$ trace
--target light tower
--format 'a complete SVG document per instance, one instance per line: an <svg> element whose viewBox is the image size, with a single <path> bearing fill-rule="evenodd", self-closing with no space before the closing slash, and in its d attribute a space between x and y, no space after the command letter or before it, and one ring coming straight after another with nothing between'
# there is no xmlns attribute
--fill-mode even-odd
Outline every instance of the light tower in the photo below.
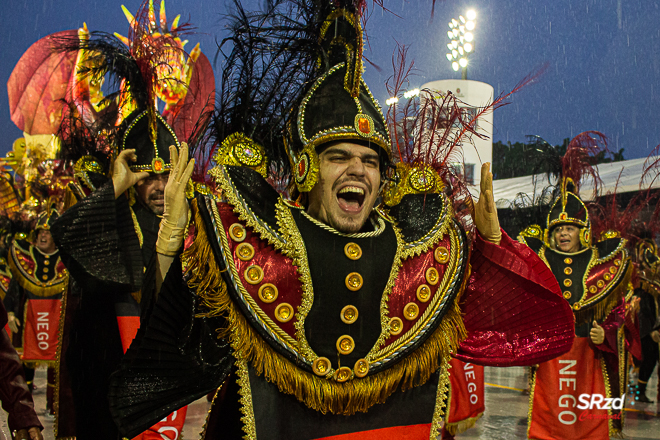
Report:
<svg viewBox="0 0 660 440"><path fill-rule="evenodd" d="M450 29L447 34L451 42L447 44L449 51L446 55L451 64L454 71L462 70L462 79L467 80L467 68L469 63L468 59L474 48L474 36L473 32L476 25L476 12L473 10L468 10L464 16L460 14L458 19L452 19L448 24Z"/></svg>

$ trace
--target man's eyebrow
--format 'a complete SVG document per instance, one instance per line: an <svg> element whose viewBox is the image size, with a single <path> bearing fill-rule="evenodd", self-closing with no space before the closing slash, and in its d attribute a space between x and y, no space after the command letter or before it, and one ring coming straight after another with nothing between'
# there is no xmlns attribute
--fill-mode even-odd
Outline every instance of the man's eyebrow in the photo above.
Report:
<svg viewBox="0 0 660 440"><path fill-rule="evenodd" d="M348 156L352 155L351 154L350 152L344 149L336 147L329 147L322 153L331 154L340 154Z"/></svg>

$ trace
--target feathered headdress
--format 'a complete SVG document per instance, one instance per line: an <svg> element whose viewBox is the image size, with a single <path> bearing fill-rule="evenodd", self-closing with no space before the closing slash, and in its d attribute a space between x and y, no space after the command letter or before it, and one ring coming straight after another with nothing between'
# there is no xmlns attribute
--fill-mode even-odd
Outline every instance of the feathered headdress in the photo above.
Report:
<svg viewBox="0 0 660 440"><path fill-rule="evenodd" d="M419 194L445 192L450 195L456 214L468 231L473 231L472 217L473 205L466 177L458 164L463 164L463 149L472 147L474 138L484 138L485 134L477 130L478 121L485 115L507 104L508 98L540 76L547 67L543 66L519 82L511 92L499 95L494 101L475 109L463 102L450 92L442 92L431 90L421 90L418 96L408 99L404 105L395 104L389 107L387 116L393 144L392 151L394 167L384 191L383 198L386 205L395 205L407 194ZM406 61L407 48L400 47L393 58L394 74L387 82L389 96L401 98L414 69L414 64Z"/></svg>
<svg viewBox="0 0 660 440"><path fill-rule="evenodd" d="M222 87L212 131L217 151L215 155L216 162L252 167L266 177L279 181L295 176L298 187L304 191L313 186L316 163L315 146L331 140L349 139L371 142L378 148L389 149L386 126L380 110L361 77L363 36L362 26L367 4L366 0L349 0L320 2L309 0L275 0L267 3L262 10L254 12L243 9L240 1L235 0L233 12L229 16L229 36L222 41L221 50L228 46L232 50L223 58ZM196 157L204 156L205 160L198 160L197 176L202 177L209 166L212 154L196 151ZM319 108L328 105L321 114ZM359 114L369 116L360 119Z"/></svg>
<svg viewBox="0 0 660 440"><path fill-rule="evenodd" d="M162 3L159 23L156 18L152 0L142 5L135 17L125 10L131 24L127 38L100 32L93 32L86 38L64 44L64 50L74 50L84 55L84 61L79 64L78 76L86 81L100 83L108 74L113 92L104 98L103 102L116 108L114 125L120 128L116 148L120 151L127 147L137 149L138 161L130 166L134 171L143 170L159 173L169 170L169 145L179 145L178 137L173 127L180 118L184 118L183 131L188 136L194 123L187 117L182 117L182 111L193 109L200 116L213 102L213 88L194 74L198 61L202 61L202 70L208 71L208 60L202 58L197 46L189 56L183 49L185 43L179 38L189 30L188 24L178 24L179 16L168 26ZM200 106L186 105L190 89L196 101L204 103ZM166 102L164 114L158 111L158 97ZM205 93L197 93L203 88Z"/></svg>
<svg viewBox="0 0 660 440"><path fill-rule="evenodd" d="M555 225L570 223L582 228L581 239L582 244L586 246L591 243L590 221L587 207L579 196L579 190L587 176L592 177L594 188L594 194L597 195L599 186L602 182L598 174L598 170L596 166L596 155L607 152L607 137L598 131L588 131L579 134L571 140L565 153L561 158L561 168L562 172L559 187L560 192L551 207L547 220L547 229L548 233Z"/></svg>

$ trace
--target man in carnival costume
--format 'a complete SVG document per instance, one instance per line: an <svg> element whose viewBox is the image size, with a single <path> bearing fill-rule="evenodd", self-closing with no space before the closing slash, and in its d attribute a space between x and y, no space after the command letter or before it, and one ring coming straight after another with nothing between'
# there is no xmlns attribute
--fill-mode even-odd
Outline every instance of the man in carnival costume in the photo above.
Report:
<svg viewBox="0 0 660 440"><path fill-rule="evenodd" d="M589 161L589 154L599 151L606 138L598 132L585 132L575 137L569 144L562 160L562 178L560 184L560 194L554 201L548 214L546 228L534 224L521 233L519 240L533 248L557 277L566 302L574 310L576 339L571 351L532 370L528 432L529 439L575 438L579 439L608 438L621 432L623 425L623 407L625 396L625 365L627 354L626 348L633 347L635 357L639 348L634 342L638 330L632 314L626 312L626 295L633 269L626 248L626 240L615 230L602 231L597 242L592 242L592 225L588 209L578 195L577 184L585 173L591 173L596 185L598 177Z"/></svg>
<svg viewBox="0 0 660 440"><path fill-rule="evenodd" d="M5 299L5 303L10 314L10 320L24 308L21 302L25 301L23 325L23 350L22 359L24 363L31 364L43 363L48 365L47 384L47 410L53 415L53 406L55 375L55 364L59 341L58 331L62 298L68 284L68 273L61 259L50 232L51 225L59 215L53 204L39 215L35 229L36 236L34 243L23 240L14 240L9 253L9 264L14 280L21 289L12 289Z"/></svg>
<svg viewBox="0 0 660 440"><path fill-rule="evenodd" d="M660 358L659 353L660 333L660 318L658 304L658 296L660 292L660 283L658 247L654 240L650 238L642 238L635 244L635 257L638 267L639 286L634 290L634 295L640 299L639 310L639 323L641 340L642 360L636 363L639 368L638 379L635 392L635 401L643 403L654 403L646 394L647 384Z"/></svg>
<svg viewBox="0 0 660 440"><path fill-rule="evenodd" d="M205 428L205 438L309 439L314 438L435 438L441 430L450 355L489 365L524 365L552 358L567 350L572 342L572 317L548 268L527 248L511 240L499 230L487 164L482 170L482 196L474 208L477 232L471 245L444 190L446 184L431 164L399 162L395 171L388 169L393 155L389 130L381 110L362 78L362 2L279 2L287 16L278 15L277 5L263 15L240 12L233 24L235 56L252 69L249 56L263 56L259 49L284 56L259 66L278 65L276 91L247 87L244 76L235 75L245 87L223 95L214 129L219 142L209 185L197 185L190 212L185 190L194 168L186 147L169 151L174 164L165 191L165 208L156 246L159 276L164 278L147 328L138 336L112 380L109 399L121 433L130 437L172 410L218 388ZM283 29L269 24L291 23L303 15L303 32L287 40L301 43L282 51L269 39L240 40ZM291 162L292 200L281 196L266 179L278 184L287 154ZM297 83L300 94L294 113L284 104ZM306 81L292 80L290 68L305 69ZM231 56L223 80L232 84L226 73L238 67ZM265 109L263 95L279 104ZM273 134L275 120L286 140ZM493 314L492 304L506 303ZM316 57L301 53L311 47ZM387 183L388 170L396 175ZM375 206L380 195L385 203Z"/></svg>
<svg viewBox="0 0 660 440"><path fill-rule="evenodd" d="M154 276L152 261L161 216L164 209L163 189L170 169L169 145L179 145L175 127L181 135L190 135L191 109L199 113L213 93L213 86L209 87L200 108L193 102L214 77L198 70L210 67L197 46L188 56L178 35L186 26L178 24L179 16L169 25L162 4L159 22L151 2L142 6L135 18L125 10L132 27L128 38L96 33L65 45L65 49L79 51L78 76L75 90L78 95L90 95L84 89L87 83L98 83L109 71L121 88L110 105L119 111L102 113L84 102L73 101L79 121L71 126L69 143L71 159L77 159L75 168L76 184L70 187L72 198L79 201L64 213L52 231L78 289L75 308L66 308L74 317L67 319L70 344L63 356L66 360L76 411L76 437L80 439L117 438L118 432L108 410L107 395L108 379L131 344L152 301L151 290L141 288ZM143 429L140 439L160 438L162 432L181 433L187 408L175 408L173 413L164 415L161 421ZM107 180L103 161L103 146L115 148L111 178ZM87 151L75 145L82 138L81 132L90 132L97 144ZM162 113L156 110L157 99L165 100L166 106ZM122 122L115 134L112 128L117 120Z"/></svg>

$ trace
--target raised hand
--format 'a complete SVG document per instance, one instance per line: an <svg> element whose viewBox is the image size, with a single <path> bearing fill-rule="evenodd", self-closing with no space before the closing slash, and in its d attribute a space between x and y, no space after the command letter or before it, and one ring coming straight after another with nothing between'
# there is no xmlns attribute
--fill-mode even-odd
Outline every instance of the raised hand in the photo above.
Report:
<svg viewBox="0 0 660 440"><path fill-rule="evenodd" d="M187 224L189 207L185 195L186 186L192 174L194 167L194 159L188 160L188 146L183 142L178 152L175 146L170 146L170 156L172 167L164 192L164 214L160 226L156 248L158 253L169 256L175 255L183 242L185 225Z"/></svg>
<svg viewBox="0 0 660 440"><path fill-rule="evenodd" d="M605 333L604 329L600 326L598 324L595 320L592 324L592 328L590 331L590 338L593 343L597 345L599 345L603 343L605 338Z"/></svg>
<svg viewBox="0 0 660 440"><path fill-rule="evenodd" d="M126 149L118 155L114 162L112 172L112 179L114 187L115 197L116 199L127 190L141 180L149 176L148 172L144 171L136 173L130 170L128 163L128 161L134 162L138 159L134 149Z"/></svg>
<svg viewBox="0 0 660 440"><path fill-rule="evenodd" d="M499 245L501 240L501 232L494 199L492 187L492 175L489 162L482 164L481 173L480 192L479 199L475 206L474 222L480 235L486 240L492 243Z"/></svg>

